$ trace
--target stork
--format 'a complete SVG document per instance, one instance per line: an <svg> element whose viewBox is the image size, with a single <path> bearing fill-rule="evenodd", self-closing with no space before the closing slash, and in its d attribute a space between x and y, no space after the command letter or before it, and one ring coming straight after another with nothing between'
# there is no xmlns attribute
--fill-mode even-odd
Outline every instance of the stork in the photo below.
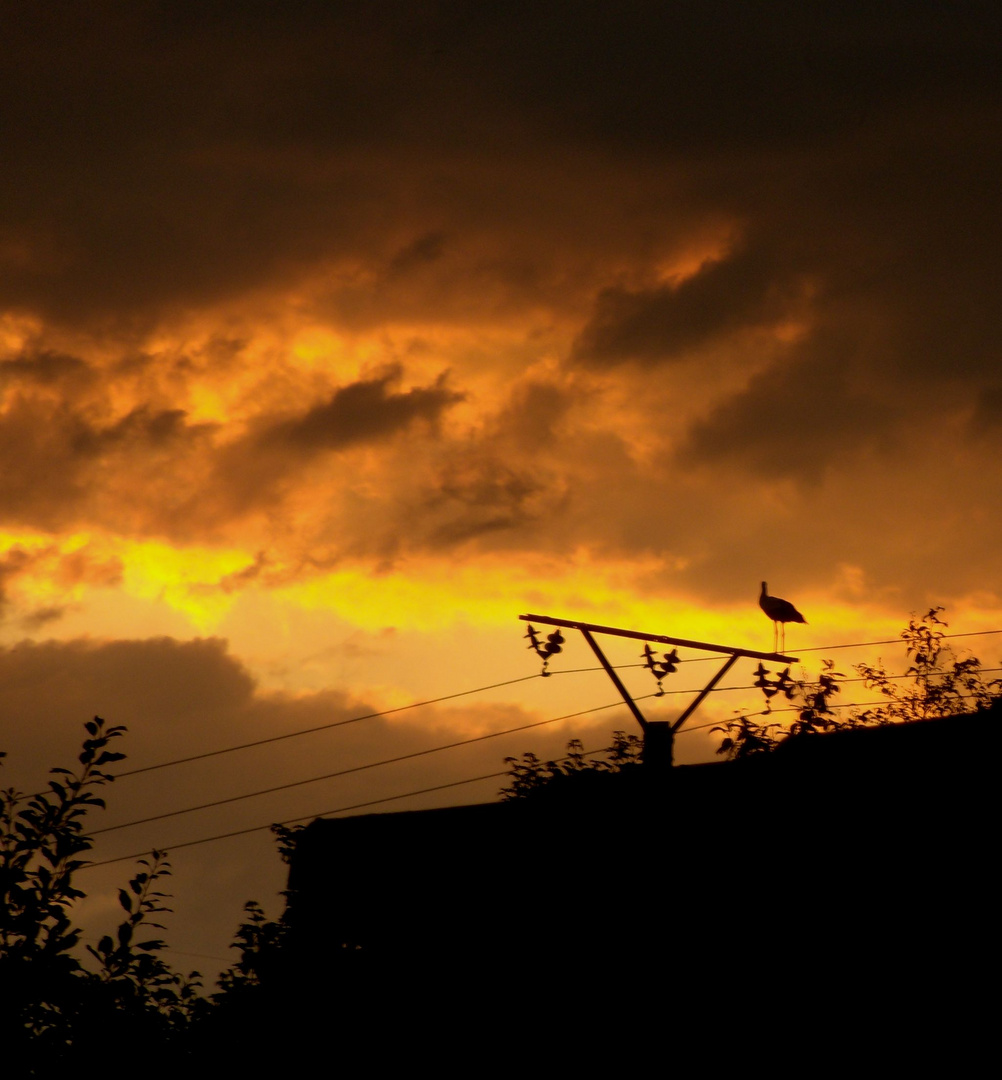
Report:
<svg viewBox="0 0 1002 1080"><path fill-rule="evenodd" d="M781 648L785 653L785 624L789 622L806 623L807 621L799 611L788 601L768 594L767 583L763 581L759 601L759 605L764 612L774 623L774 652L779 651L780 647L780 628L782 624L782 639Z"/></svg>

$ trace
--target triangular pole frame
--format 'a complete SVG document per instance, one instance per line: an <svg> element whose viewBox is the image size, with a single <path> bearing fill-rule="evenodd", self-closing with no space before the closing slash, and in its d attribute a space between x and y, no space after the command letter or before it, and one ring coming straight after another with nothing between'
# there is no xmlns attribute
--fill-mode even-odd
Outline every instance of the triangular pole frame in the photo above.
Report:
<svg viewBox="0 0 1002 1080"><path fill-rule="evenodd" d="M672 766L674 735L690 717L737 660L744 657L789 665L798 662L798 658L774 652L770 653L724 645L679 638L535 614L523 614L518 619L526 622L577 630L582 634L640 726L644 737L644 765L650 767L666 768ZM727 657L722 666L675 721L650 721L643 714L603 652L595 638L594 634L604 634L722 654Z"/></svg>

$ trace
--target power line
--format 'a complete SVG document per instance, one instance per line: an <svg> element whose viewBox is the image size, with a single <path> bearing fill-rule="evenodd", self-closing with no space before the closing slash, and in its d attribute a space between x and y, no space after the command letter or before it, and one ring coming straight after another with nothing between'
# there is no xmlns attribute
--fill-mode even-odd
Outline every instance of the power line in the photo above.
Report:
<svg viewBox="0 0 1002 1080"><path fill-rule="evenodd" d="M437 785L328 810L313 813L278 822L245 828L227 833L164 847L163 851L168 852L270 829L276 825L284 827L300 822L414 797L492 779L498 779L510 775L507 770ZM84 870L139 858L149 854L151 849L136 853L90 863L79 869ZM585 757L604 752L607 748L583 751ZM601 711L622 703L618 702L583 712ZM583 713L577 713L555 719L566 719ZM557 720L551 720L544 723L553 723Z"/></svg>
<svg viewBox="0 0 1002 1080"><path fill-rule="evenodd" d="M422 750L340 770L319 776L287 783L260 790L146 817L92 831L91 835L100 835L137 825L144 824L236 802L301 786L425 756L523 731L553 724L561 721L620 706L624 703L619 701L605 705L474 737ZM637 700L642 700L656 695L650 694Z"/></svg>
<svg viewBox="0 0 1002 1080"><path fill-rule="evenodd" d="M905 645L905 640L899 636L899 638L834 644L804 648L798 648L796 652L818 652L892 644ZM938 635L942 639L951 639L1002 634L1002 628L981 631L952 633ZM598 666L585 668L552 670L547 675L554 675L604 670ZM715 660L715 655L705 657L686 657L676 660L677 664L709 662ZM618 670L634 667L647 667L647 664L620 664L612 666Z"/></svg>
<svg viewBox="0 0 1002 1080"><path fill-rule="evenodd" d="M167 812L95 830L92 835L98 835L137 825L148 823L224 805L305 785L376 768L466 745L550 724L621 704L617 702L597 708L482 735L407 754L344 769L314 777L295 781ZM636 699L641 700L659 697L694 693L691 689L655 692ZM747 691L757 689L753 684L728 687L715 687L711 692L724 692ZM479 690L470 690L436 699L436 701L475 693ZM717 725L718 721L708 725L691 726L681 730L694 731ZM345 721L336 722L328 727L334 727L357 721L366 717L360 717ZM841 680L842 683L856 683L865 682L863 678ZM504 683L494 684L488 688L526 680L522 678ZM886 676L895 680L907 678L907 674ZM422 703L415 703L401 708L412 708ZM985 671L991 673L1002 669L990 668ZM292 737L291 733L277 738ZM837 707L851 707L846 704ZM855 707L866 707L861 704Z"/></svg>
<svg viewBox="0 0 1002 1080"><path fill-rule="evenodd" d="M123 778L267 744L393 714L539 678L537 673L448 694L317 726L134 769L117 774L116 778ZM596 710L585 711L445 745L328 774L144 818L95 831L95 835L222 805L389 764L548 724ZM886 644L901 644L901 639L889 639L882 641L848 643L805 649L800 651L821 651ZM1000 629L945 635L941 637L958 638L980 636L1002 633ZM686 694L695 692L690 689L660 691L638 699ZM755 686L713 687L713 693L753 690ZM595 667L551 673L565 674L602 670ZM861 678L841 680L845 683L863 682ZM908 675L892 675L887 679L904 679ZM710 725L700 725L683 730L694 731ZM642 663L619 667L646 667ZM616 707L620 702L599 708ZM988 673L1000 670L992 667Z"/></svg>
<svg viewBox="0 0 1002 1080"><path fill-rule="evenodd" d="M127 777L225 754L356 723L475 694L542 677L537 673L532 675L520 677L383 710L375 711L346 719L265 738L245 743L125 771L116 774L116 780Z"/></svg>
<svg viewBox="0 0 1002 1080"><path fill-rule="evenodd" d="M754 690L760 688L753 684L748 685L719 686L711 688L710 693L717 693ZM683 695L698 692L692 688L678 690L665 690L655 696ZM838 680L838 686L862 683L867 681L866 677L848 678L843 677ZM915 677L907 673L889 675L885 673L882 677L888 681L898 681ZM1002 671L1002 667L980 669L981 674L991 674ZM944 678L953 674L952 672L944 671L931 673L933 678ZM811 684L811 680L807 680L807 684Z"/></svg>
<svg viewBox="0 0 1002 1080"><path fill-rule="evenodd" d="M346 719L231 746L123 771L115 775L120 779L273 743L422 707L540 678L541 672L440 696L384 710L379 710ZM815 647L797 650L801 652L819 652L886 644L902 644L901 639L887 639L879 641L848 643ZM547 676L602 671L601 667L594 666L548 672ZM941 635L945 638L961 638L1002 633L1002 629ZM714 659L712 656L681 659L678 663L696 663ZM647 664L613 665L615 669L642 668ZM694 692L689 690L663 692L669 695ZM747 689L735 687L718 689Z"/></svg>
<svg viewBox="0 0 1002 1080"><path fill-rule="evenodd" d="M902 637L893 639L839 644L798 649L797 652L808 652L831 651L842 649L865 647L887 644L896 644L901 645L906 643ZM1002 628L982 631L946 634L938 635L943 639L952 639L979 636L993 635L1002 633Z"/></svg>
<svg viewBox="0 0 1002 1080"><path fill-rule="evenodd" d="M242 829L172 845L159 849L168 852L182 849L271 829L276 825L286 826L313 819L364 808L457 787L490 779L495 779L509 775L507 771L488 774L446 783L391 796L387 796L330 810L300 816L282 821ZM475 738L464 742L475 742L528 728L542 726L589 713L601 711L619 706L623 702L616 702L526 726ZM143 857L151 853L152 847L139 852L86 864L78 869L84 870L136 859ZM887 699L854 704L832 704L828 709L859 708L888 704ZM747 714L744 718L769 715L773 713L801 711L797 707L791 706ZM692 732L710 727L720 726L723 721L712 721L707 723L683 729L679 734ZM413 757L465 744L461 742L406 756ZM115 829L148 822L158 818L150 818L113 827ZM603 752L603 750L594 750L582 751L585 756ZM958 695L963 699L974 699L977 695ZM95 830L91 835L111 831L111 829ZM360 767L367 768L390 762L388 761ZM636 700L643 700L657 695L650 694ZM183 813L188 811L177 811L176 814ZM161 817L174 816L172 813ZM405 760L402 758L389 761ZM204 807L189 808L200 809Z"/></svg>
<svg viewBox="0 0 1002 1080"><path fill-rule="evenodd" d="M176 844L161 849L168 852L271 829L276 825L284 827L304 821L408 798L491 779L495 779L506 776L508 772L499 772L461 780L445 783L431 787L385 797L334 809L305 815L283 821L245 828L227 833ZM147 849L141 852L91 863L79 868L80 871L135 859L148 855L152 849Z"/></svg>

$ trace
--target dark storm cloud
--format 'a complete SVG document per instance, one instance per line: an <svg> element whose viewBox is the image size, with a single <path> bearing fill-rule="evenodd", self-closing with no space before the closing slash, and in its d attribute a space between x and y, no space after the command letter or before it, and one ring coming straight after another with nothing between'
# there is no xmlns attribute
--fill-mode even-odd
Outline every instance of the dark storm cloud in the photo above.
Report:
<svg viewBox="0 0 1002 1080"><path fill-rule="evenodd" d="M487 100L504 100L512 110L559 138L598 139L618 148L660 146L693 153L715 153L723 146L779 146L821 140L859 124L891 103L933 100L932 83L945 93L965 93L982 88L986 76L998 85L992 32L1000 26L998 12L988 3L965 4L946 15L934 5L801 4L777 2L750 5L720 0L698 5L643 3L583 9L576 3L521 4L457 21L445 55L467 74L481 67Z"/></svg>
<svg viewBox="0 0 1002 1080"><path fill-rule="evenodd" d="M388 438L419 420L435 423L449 406L463 400L463 395L446 388L446 374L441 375L433 385L395 393L391 388L403 373L398 367L373 378L360 380L337 389L328 400L300 415L265 428L256 438L260 447L285 447L294 452L307 455L328 450L338 450L355 444Z"/></svg>
<svg viewBox="0 0 1002 1080"><path fill-rule="evenodd" d="M516 384L497 410L460 431L447 424L438 433L422 419L413 431L401 429L380 435L377 457L366 453L359 485L353 483L358 459L351 456L351 446L334 448L265 443L255 434L222 449L217 474L211 481L212 498L201 498L184 520L220 513L227 522L266 509L272 523L281 521L283 509L296 506L308 492L312 507L309 518L298 518L294 537L278 550L278 558L263 550L249 565L219 581L218 586L229 593L252 583L272 587L332 570L348 559L374 560L385 569L406 556L490 550L515 551L540 544L531 531L537 523L551 524L568 497L567 469L573 468L579 440L571 437L565 451L561 441L580 396L576 388L533 379Z"/></svg>
<svg viewBox="0 0 1002 1080"><path fill-rule="evenodd" d="M216 587L227 593L237 591L246 586L255 582L260 579L269 566L269 560L266 552L260 551L256 554L253 562L240 570L226 575L220 579Z"/></svg>
<svg viewBox="0 0 1002 1080"><path fill-rule="evenodd" d="M399 391L394 389L403 371L394 365L379 374L339 387L320 403L300 413L279 418L266 413L256 418L249 432L219 446L212 458L202 489L190 501L184 516L191 528L222 527L250 513L279 510L290 491L319 483L335 492L345 483L345 474L338 468L333 474L324 472L327 458L361 446L378 446L388 452L398 438L422 440L425 431L435 432L444 413L465 396L447 387L447 372L430 384Z"/></svg>
<svg viewBox="0 0 1002 1080"><path fill-rule="evenodd" d="M868 394L859 377L858 359L853 354L853 342L836 336L824 342L813 341L800 353L754 377L743 392L727 399L706 417L693 425L677 456L682 464L724 463L745 472L769 478L793 477L817 481L831 461L845 458L855 452L887 442L902 413L881 395Z"/></svg>
<svg viewBox="0 0 1002 1080"><path fill-rule="evenodd" d="M286 489L302 480L302 470L320 456L357 446L385 443L421 424L435 431L444 413L465 396L448 386L446 372L431 384L398 389L403 370L392 366L371 377L341 386L313 407L280 419L263 408L252 421L250 433L230 434L223 425L191 422L186 410L144 402L119 415L110 415L102 387L118 377L127 361L115 364L102 376L82 361L60 354L21 355L0 364L0 386L5 386L0 422L0 506L5 523L56 529L85 520L137 533L191 537L202 528L226 525L229 515L278 505ZM140 357L133 393L145 390L142 379L151 362ZM181 370L168 373L169 379L185 377Z"/></svg>
<svg viewBox="0 0 1002 1080"><path fill-rule="evenodd" d="M20 399L8 405L0 421L0 503L5 521L37 527L58 528L76 518L86 493L83 458L74 447L74 443L91 435L89 426L69 408L45 402Z"/></svg>
<svg viewBox="0 0 1002 1080"><path fill-rule="evenodd" d="M122 446L141 447L145 450L154 450L168 445L188 433L185 411L177 409L155 410L146 405L135 408L119 420L104 427L91 426L78 422L78 428L70 440L73 451L86 457L100 455Z"/></svg>
<svg viewBox="0 0 1002 1080"><path fill-rule="evenodd" d="M0 360L0 388L16 383L46 386L75 386L92 382L95 376L90 366L80 358L47 350L25 351L15 356Z"/></svg>
<svg viewBox="0 0 1002 1080"><path fill-rule="evenodd" d="M577 442L573 440L565 455L561 440L569 418L584 394L576 387L533 378L514 384L500 406L471 431L427 445L424 457L396 463L375 513L354 524L344 523L341 534L358 531L357 551L378 550L386 561L404 552L452 552L458 549L515 550L540 546L532 531L540 522L551 528L569 497L565 456L573 458Z"/></svg>
<svg viewBox="0 0 1002 1080"><path fill-rule="evenodd" d="M64 522L66 505L126 505L149 479L155 520L128 517L130 529L218 538L248 511L276 510L290 494L313 500L326 533L381 552L403 533L437 543L543 544L532 528L541 519L579 522L559 539L641 550L644 502L675 499L674 478L651 463L675 460L758 477L816 479L863 447L886 449L890 472L909 469L906 443L949 414L988 423L998 360L1000 111L999 8L989 4L708 4L697 5L437 4L160 5L149 3L18 7L9 22L0 87L10 114L0 181L0 306L72 328L158 323L176 355L197 351L172 337L182 325L250 338L282 310L280 337L315 322L390 358L406 354L397 333L424 334L465 388L487 367L514 386L541 357L607 400L570 417L554 390L526 393L520 439L501 433L492 404L470 397L484 446L442 428L440 453L420 437L459 396L440 382L403 391L375 376L328 393L271 371L251 390L248 368L199 359L130 399L131 417L14 400L0 428L5 469L0 496L20 520ZM241 430L200 434L179 411L187 382L234 373L233 396L206 408L238 411ZM69 393L73 365L40 356L32 377L19 359L7 383ZM351 490L343 452L378 445L366 491ZM733 487L719 485L713 520L734 516ZM280 368L286 361L255 341L247 362ZM505 334L475 348L462 335L482 323ZM694 534L710 514L701 492L687 516ZM702 256L709 260L688 280L670 278ZM151 386L169 362L166 354L148 362ZM408 532L406 514L428 518ZM687 555L702 541L681 536Z"/></svg>
<svg viewBox="0 0 1002 1080"><path fill-rule="evenodd" d="M432 547L451 548L466 541L491 533L516 529L530 523L544 509L549 509L545 486L529 467L517 467L489 456L485 456L480 460L463 459L452 462L437 479L436 488L423 509L420 520L435 523L429 531L428 543Z"/></svg>
<svg viewBox="0 0 1002 1080"><path fill-rule="evenodd" d="M0 303L73 321L204 304L292 276L333 254L362 258L398 251L397 270L437 255L438 239L402 252L398 237L423 217L484 217L477 195L477 164L509 157L532 171L544 160L570 162L577 151L617 156L626 177L632 165L731 159L836 139L881 114L990 96L999 86L991 32L998 15L988 5L964 4L947 12L917 5L667 5L654 2L585 10L578 4L324 4L162 5L138 0L132 4L16 5L5 20L5 58L0 88L5 107L5 158L0 180ZM452 233L437 219L418 232L427 239ZM528 213L516 230L531 238L538 223ZM588 166L568 183L587 186Z"/></svg>
<svg viewBox="0 0 1002 1080"><path fill-rule="evenodd" d="M595 313L578 338L571 353L574 359L600 364L629 360L653 362L675 359L726 334L766 325L792 313L799 291L795 284L787 281L770 254L761 249L750 248L703 265L697 273L678 284L638 291L614 287L603 290L598 297Z"/></svg>
<svg viewBox="0 0 1002 1080"><path fill-rule="evenodd" d="M449 549L476 539L491 547L524 544L532 524L557 515L567 495L564 473L554 461L560 457L559 440L563 422L573 408L577 396L575 390L537 379L516 384L497 412L476 435L453 443L445 451L445 458L425 479L425 492L418 512L410 515L408 534L413 544L434 549Z"/></svg>
<svg viewBox="0 0 1002 1080"><path fill-rule="evenodd" d="M392 276L405 274L412 270L437 261L442 257L445 246L446 235L440 231L426 233L405 246L394 255L387 271Z"/></svg>
<svg viewBox="0 0 1002 1080"><path fill-rule="evenodd" d="M488 427L486 438L496 445L499 440L503 440L529 454L557 441L574 406L584 396L578 388L562 386L543 380L531 379L514 386L508 399L502 406L494 423Z"/></svg>
<svg viewBox="0 0 1002 1080"><path fill-rule="evenodd" d="M997 435L1002 432L1002 386L996 385L986 387L978 394L971 420L971 428L978 435L989 433Z"/></svg>
<svg viewBox="0 0 1002 1080"><path fill-rule="evenodd" d="M0 503L5 521L34 527L59 528L90 514L92 519L114 522L129 504L143 503L171 474L183 469L190 455L204 445L212 425L188 424L184 411L139 406L117 420L101 421L67 398L53 399L43 394L17 393L8 396L0 421Z"/></svg>
<svg viewBox="0 0 1002 1080"><path fill-rule="evenodd" d="M21 617L18 625L29 634L37 633L45 627L58 622L68 611L69 607L65 605L47 605L36 609L27 615Z"/></svg>

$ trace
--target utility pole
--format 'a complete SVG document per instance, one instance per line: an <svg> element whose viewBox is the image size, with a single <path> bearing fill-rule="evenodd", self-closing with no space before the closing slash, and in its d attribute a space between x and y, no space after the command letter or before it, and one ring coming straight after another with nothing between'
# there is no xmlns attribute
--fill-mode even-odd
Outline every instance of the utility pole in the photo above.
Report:
<svg viewBox="0 0 1002 1080"><path fill-rule="evenodd" d="M776 653L768 653L725 645L672 637L535 614L519 615L520 620L541 625L578 630L593 651L641 728L644 744L643 764L646 768L662 770L672 767L674 736L738 659L745 657L758 660L789 664L798 662L798 658ZM605 634L726 655L725 662L675 721L650 721L643 714L603 652L595 638L595 634Z"/></svg>

